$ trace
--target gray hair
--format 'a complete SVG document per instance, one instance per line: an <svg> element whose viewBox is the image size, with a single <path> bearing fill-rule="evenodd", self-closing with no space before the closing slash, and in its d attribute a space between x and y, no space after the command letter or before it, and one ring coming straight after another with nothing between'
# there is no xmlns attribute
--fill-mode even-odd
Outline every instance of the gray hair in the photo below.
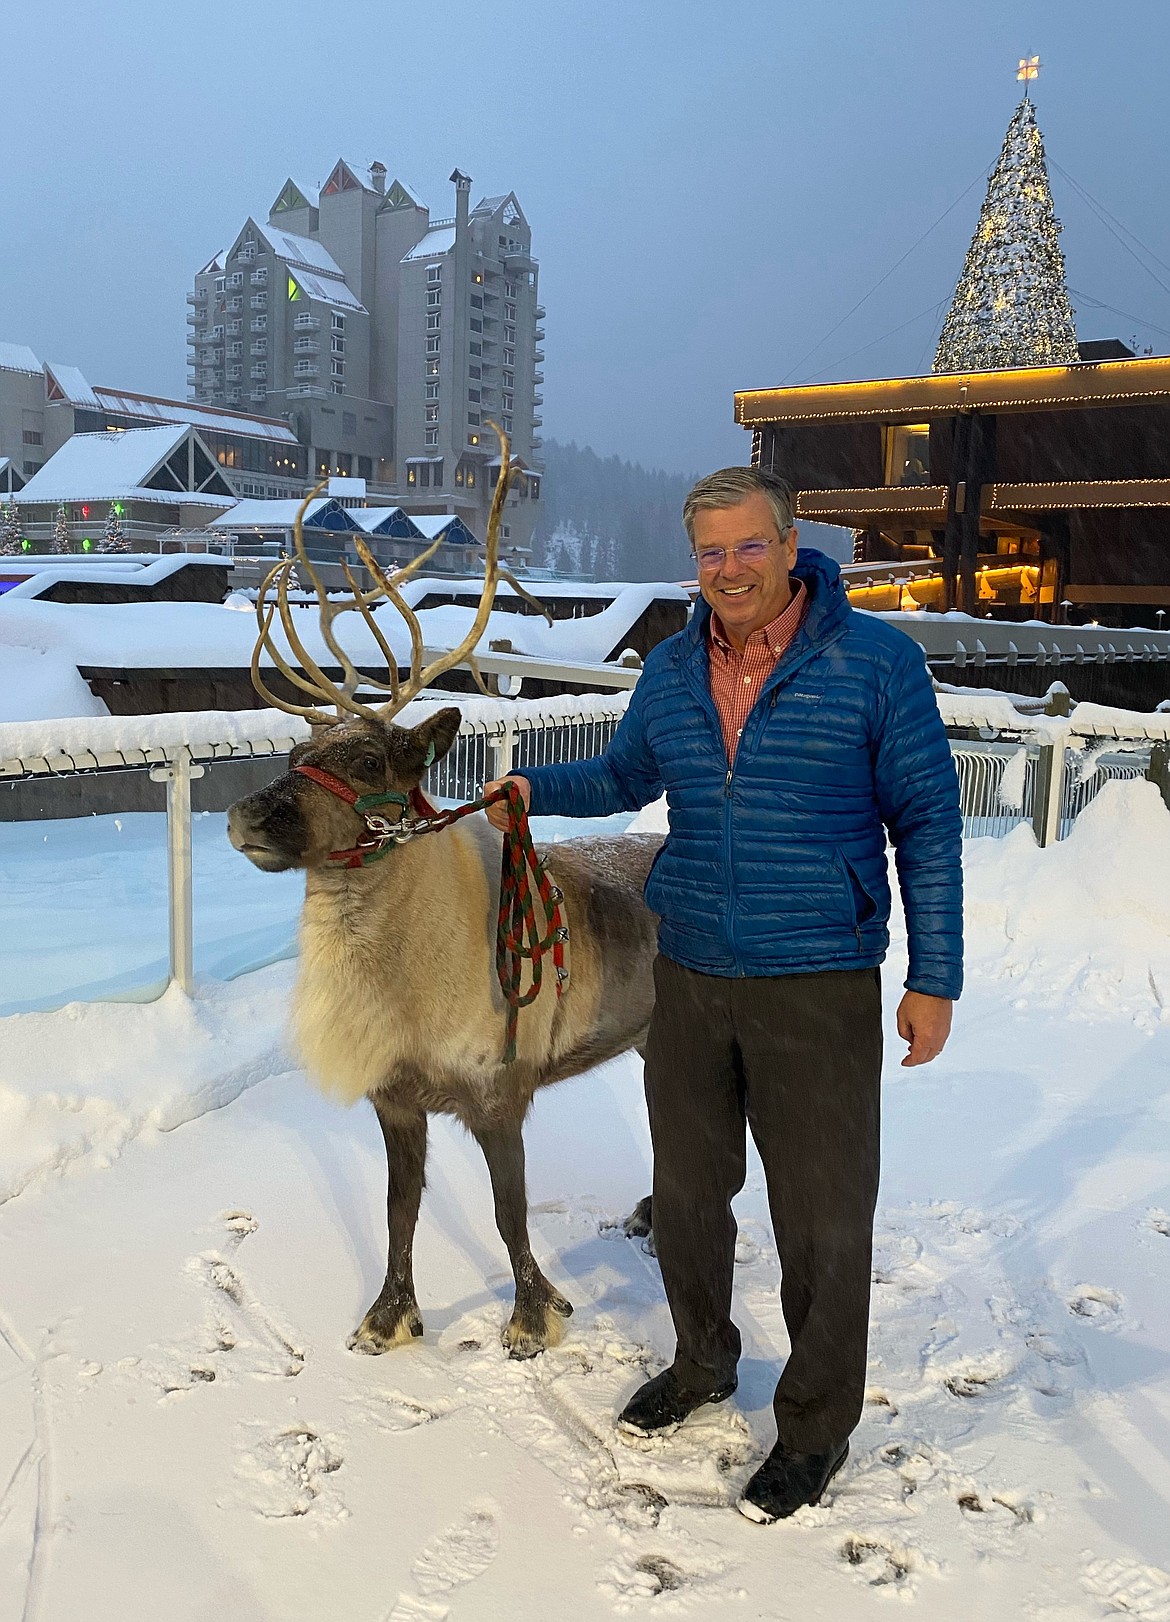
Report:
<svg viewBox="0 0 1170 1622"><path fill-rule="evenodd" d="M739 466L722 469L708 475L696 483L685 499L682 516L690 544L694 546L694 519L698 511L735 507L756 494L762 494L771 508L780 536L784 537L795 525L795 504L791 489L783 478L769 470Z"/></svg>

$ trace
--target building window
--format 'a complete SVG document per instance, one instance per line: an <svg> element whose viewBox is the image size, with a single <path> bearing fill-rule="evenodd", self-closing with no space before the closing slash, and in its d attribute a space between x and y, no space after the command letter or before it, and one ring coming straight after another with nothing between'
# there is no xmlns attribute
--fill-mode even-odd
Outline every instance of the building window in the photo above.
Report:
<svg viewBox="0 0 1170 1622"><path fill-rule="evenodd" d="M32 445L39 446L44 444L43 432L35 430L25 429L22 435L22 442L26 445Z"/></svg>
<svg viewBox="0 0 1170 1622"><path fill-rule="evenodd" d="M469 343L469 354L476 356L482 356L482 343L474 340Z"/></svg>
<svg viewBox="0 0 1170 1622"><path fill-rule="evenodd" d="M505 326L504 331L504 340L505 344L514 344L516 340L516 335L514 327Z"/></svg>
<svg viewBox="0 0 1170 1622"><path fill-rule="evenodd" d="M351 476L352 472L352 454L338 451L336 457L337 473L343 476Z"/></svg>
<svg viewBox="0 0 1170 1622"><path fill-rule="evenodd" d="M251 285L256 286L266 286L268 278L268 271L267 267L258 267L252 271L250 278Z"/></svg>
<svg viewBox="0 0 1170 1622"><path fill-rule="evenodd" d="M504 389L512 389L514 386L514 373L510 371L504 371L502 375L502 381Z"/></svg>
<svg viewBox="0 0 1170 1622"><path fill-rule="evenodd" d="M436 404L430 404L425 406L424 411L424 421L428 423L437 423L439 419L439 406Z"/></svg>
<svg viewBox="0 0 1170 1622"><path fill-rule="evenodd" d="M242 310L243 304L242 297L237 295L227 299L226 308L229 313L234 313Z"/></svg>
<svg viewBox="0 0 1170 1622"><path fill-rule="evenodd" d="M482 320L475 318L471 318L469 322L471 332L483 333L483 325Z"/></svg>
<svg viewBox="0 0 1170 1622"><path fill-rule="evenodd" d="M28 460L24 460L22 465L24 474L30 476L39 471L44 464L35 462Z"/></svg>
<svg viewBox="0 0 1170 1622"><path fill-rule="evenodd" d="M440 460L432 464L432 483L435 488L441 487L443 483L443 473L444 469L443 462Z"/></svg>
<svg viewBox="0 0 1170 1622"><path fill-rule="evenodd" d="M892 486L928 485L930 481L929 424L886 425L883 430L885 458L885 485Z"/></svg>
<svg viewBox="0 0 1170 1622"><path fill-rule="evenodd" d="M426 329L433 332L439 330L441 323L441 314L437 312L427 314L426 321Z"/></svg>
<svg viewBox="0 0 1170 1622"><path fill-rule="evenodd" d="M483 299L482 295L472 293L470 297L470 303L472 308L483 310Z"/></svg>
<svg viewBox="0 0 1170 1622"><path fill-rule="evenodd" d="M442 295L441 287L428 289L427 296L427 306L435 309L441 305Z"/></svg>
<svg viewBox="0 0 1170 1622"><path fill-rule="evenodd" d="M438 382L432 382L425 385L425 398L428 400L437 400L439 397L439 386Z"/></svg>
<svg viewBox="0 0 1170 1622"><path fill-rule="evenodd" d="M359 455L357 459L357 476L369 480L373 478L373 463L371 457Z"/></svg>
<svg viewBox="0 0 1170 1622"><path fill-rule="evenodd" d="M344 395L344 383L337 381L331 381L330 386L331 393L338 395Z"/></svg>
<svg viewBox="0 0 1170 1622"><path fill-rule="evenodd" d="M331 362L331 375L335 377L343 377L345 369L344 360L334 359Z"/></svg>
<svg viewBox="0 0 1170 1622"><path fill-rule="evenodd" d="M502 406L505 411L512 412L514 405L514 395L505 392L502 396Z"/></svg>
<svg viewBox="0 0 1170 1622"><path fill-rule="evenodd" d="M481 399L481 392L479 389L469 388L468 393L468 400L478 403Z"/></svg>
<svg viewBox="0 0 1170 1622"><path fill-rule="evenodd" d="M438 428L425 429L424 438L426 447L437 447L438 443Z"/></svg>
<svg viewBox="0 0 1170 1622"><path fill-rule="evenodd" d="M516 322L516 304L505 304L504 317L506 321Z"/></svg>
<svg viewBox="0 0 1170 1622"><path fill-rule="evenodd" d="M250 330L254 332L265 332L267 329L267 319L266 315L252 317L250 323Z"/></svg>
<svg viewBox="0 0 1170 1622"><path fill-rule="evenodd" d="M257 338L251 344L250 349L252 354L257 355L266 355L268 350L267 338Z"/></svg>
<svg viewBox="0 0 1170 1622"><path fill-rule="evenodd" d="M534 500L539 500L540 494L540 481L538 477L530 477L529 482L529 497Z"/></svg>
<svg viewBox="0 0 1170 1622"><path fill-rule="evenodd" d="M505 298L514 299L517 295L517 287L515 283L506 280L504 286Z"/></svg>
<svg viewBox="0 0 1170 1622"><path fill-rule="evenodd" d="M434 264L427 267L427 280L430 284L441 282L442 268L440 264Z"/></svg>
<svg viewBox="0 0 1170 1622"><path fill-rule="evenodd" d="M267 293L262 291L252 294L250 300L250 305L253 310L266 310L268 306L268 302Z"/></svg>
<svg viewBox="0 0 1170 1622"><path fill-rule="evenodd" d="M503 353L503 362L506 367L515 367L515 349L505 349Z"/></svg>
<svg viewBox="0 0 1170 1622"><path fill-rule="evenodd" d="M345 340L342 336L333 335L331 338L331 352L336 355L344 355L345 351Z"/></svg>
<svg viewBox="0 0 1170 1622"><path fill-rule="evenodd" d="M472 425L480 425L480 413L477 411L469 411L467 415L468 423Z"/></svg>
<svg viewBox="0 0 1170 1622"><path fill-rule="evenodd" d="M357 432L357 418L355 412L343 411L342 416L342 431L345 436L354 436Z"/></svg>
<svg viewBox="0 0 1170 1622"><path fill-rule="evenodd" d="M233 289L242 287L244 278L243 273L238 271L230 274L227 278L227 288Z"/></svg>
<svg viewBox="0 0 1170 1622"><path fill-rule="evenodd" d="M440 350L440 337L436 335L426 337L426 354L438 354Z"/></svg>
<svg viewBox="0 0 1170 1622"><path fill-rule="evenodd" d="M241 321L237 319L228 322L226 329L229 336L240 333L242 329L242 325Z"/></svg>
<svg viewBox="0 0 1170 1622"><path fill-rule="evenodd" d="M294 375L300 377L315 376L318 369L315 362L308 360L297 360L294 366Z"/></svg>
<svg viewBox="0 0 1170 1622"><path fill-rule="evenodd" d="M428 377L438 377L440 368L438 361L432 359L425 362L425 375Z"/></svg>
<svg viewBox="0 0 1170 1622"><path fill-rule="evenodd" d="M215 279L215 289L216 293L223 293L226 288L226 277L220 276Z"/></svg>
<svg viewBox="0 0 1170 1622"><path fill-rule="evenodd" d="M476 379L481 379L482 374L481 367L476 365L469 365L468 372L470 377Z"/></svg>
<svg viewBox="0 0 1170 1622"><path fill-rule="evenodd" d="M243 345L241 341L237 340L227 344L227 354L229 358L240 357L243 353Z"/></svg>

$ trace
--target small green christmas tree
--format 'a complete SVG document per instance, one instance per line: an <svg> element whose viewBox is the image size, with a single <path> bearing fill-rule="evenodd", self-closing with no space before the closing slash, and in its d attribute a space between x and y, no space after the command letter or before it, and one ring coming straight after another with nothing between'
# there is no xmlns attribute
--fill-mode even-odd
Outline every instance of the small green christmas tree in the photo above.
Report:
<svg viewBox="0 0 1170 1622"><path fill-rule="evenodd" d="M1042 139L1031 100L1025 95L1011 119L998 162L995 166L954 298L941 333L933 368L936 373L1022 366L1070 364L1078 360L1076 334L1059 241L1061 226L1054 213Z"/></svg>
<svg viewBox="0 0 1170 1622"><path fill-rule="evenodd" d="M21 527L19 509L10 496L5 506L0 524L0 555L17 555L21 550Z"/></svg>
<svg viewBox="0 0 1170 1622"><path fill-rule="evenodd" d="M111 501L103 538L98 549L103 553L125 553L130 551L129 543L124 533L120 503Z"/></svg>
<svg viewBox="0 0 1170 1622"><path fill-rule="evenodd" d="M70 523L67 505L63 503L58 506L55 517L52 550L53 554L65 554L71 551Z"/></svg>

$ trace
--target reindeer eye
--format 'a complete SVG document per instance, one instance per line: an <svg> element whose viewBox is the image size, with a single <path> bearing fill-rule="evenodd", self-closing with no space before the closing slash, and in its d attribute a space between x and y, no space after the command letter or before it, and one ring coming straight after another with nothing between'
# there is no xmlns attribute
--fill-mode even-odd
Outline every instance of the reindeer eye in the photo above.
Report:
<svg viewBox="0 0 1170 1622"><path fill-rule="evenodd" d="M369 754L361 759L361 767L368 775L377 775L381 768L381 762L379 757Z"/></svg>

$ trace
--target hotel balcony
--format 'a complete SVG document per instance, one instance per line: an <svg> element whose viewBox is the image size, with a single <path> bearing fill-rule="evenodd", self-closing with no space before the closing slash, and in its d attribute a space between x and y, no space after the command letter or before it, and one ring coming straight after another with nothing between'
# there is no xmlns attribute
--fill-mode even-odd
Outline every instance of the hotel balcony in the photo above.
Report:
<svg viewBox="0 0 1170 1622"><path fill-rule="evenodd" d="M318 331L320 327L320 319L309 313L300 313L295 316L293 323L294 332Z"/></svg>
<svg viewBox="0 0 1170 1622"><path fill-rule="evenodd" d="M294 340L293 351L296 355L315 354L319 353L319 341L313 337L299 337Z"/></svg>
<svg viewBox="0 0 1170 1622"><path fill-rule="evenodd" d="M534 340L537 345L542 344L545 340L545 332L543 328L537 327L534 334Z"/></svg>
<svg viewBox="0 0 1170 1622"><path fill-rule="evenodd" d="M545 306L537 305L534 312L536 320L539 322L544 320L546 316Z"/></svg>

